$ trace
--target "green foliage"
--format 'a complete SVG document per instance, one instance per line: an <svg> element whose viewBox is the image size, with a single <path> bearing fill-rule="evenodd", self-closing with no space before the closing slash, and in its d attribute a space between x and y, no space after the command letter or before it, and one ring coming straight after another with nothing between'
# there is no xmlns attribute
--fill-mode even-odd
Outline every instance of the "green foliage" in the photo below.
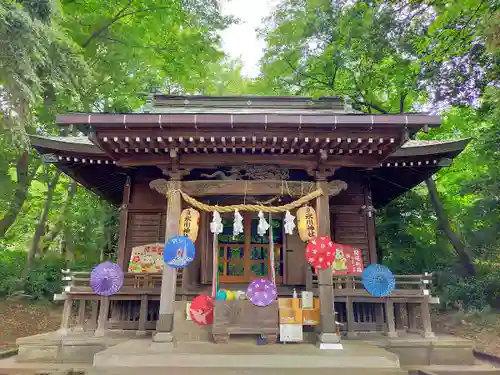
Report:
<svg viewBox="0 0 500 375"><path fill-rule="evenodd" d="M99 258L85 256L74 262L67 262L62 258L56 254L46 255L43 259L37 259L29 273L23 292L33 299L43 299L52 300L54 294L61 292L63 284L61 270L67 268L74 270L89 270L94 265L99 263ZM20 292L20 288L23 268L26 261L26 252L21 250L12 250L0 249L0 296L4 297Z"/></svg>
<svg viewBox="0 0 500 375"><path fill-rule="evenodd" d="M380 210L377 216L378 250L381 259L396 273L438 272L437 290L447 307L461 300L466 308L481 308L487 305L498 306L498 289L500 275L495 269L500 257L500 192L499 188L500 146L499 33L500 5L498 1L466 0L376 1L282 0L260 31L268 44L262 62L263 75L256 84L263 93L350 96L356 109L370 113L410 111L429 108L442 113L444 120L443 126L430 132L421 139L444 139L473 138L466 150L456 159L451 167L441 170L436 177L437 186L452 227L473 254L481 271L473 278L463 278L457 268L458 258L441 229L429 200L426 186L419 186ZM483 272L484 267L490 267L490 271Z"/></svg>

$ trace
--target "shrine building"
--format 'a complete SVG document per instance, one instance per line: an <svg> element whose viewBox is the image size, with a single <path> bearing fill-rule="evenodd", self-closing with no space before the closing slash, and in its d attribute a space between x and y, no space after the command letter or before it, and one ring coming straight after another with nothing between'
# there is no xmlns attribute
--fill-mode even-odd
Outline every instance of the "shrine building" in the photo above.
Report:
<svg viewBox="0 0 500 375"><path fill-rule="evenodd" d="M75 317L77 328L95 330L96 337L106 335L109 330L130 330L142 334L151 333L156 343L188 338L227 342L232 334L259 334L273 343L279 333L278 310L283 299L292 321L320 343L337 343L341 336L351 338L364 333L381 331L394 338L403 330L418 332L425 337L433 337L428 304L436 302L429 289L432 275L396 275L396 287L389 297L380 298L369 295L359 280L362 268L378 262L375 220L377 210L449 165L470 140L434 141L415 140L416 133L440 126L440 117L415 113L375 115L356 112L336 96L317 99L297 97L221 97L156 95L151 109L144 113L74 113L57 116L60 127L75 127L82 136L61 137L48 135L32 135L31 143L45 162L51 163L86 188L117 207L120 217L118 251L116 261L125 273L124 286L114 295L104 298L93 293L89 285L89 272L67 274L71 281L62 294L65 304L61 333L72 329L73 303L80 303ZM212 326L198 327L185 314L191 300L202 294L211 295L216 280L218 289L244 291L250 282L259 278L273 280L277 287L278 301L256 313L254 307L243 305L249 301L216 301ZM349 249L349 259L340 257L340 264L352 263L345 273L312 269L305 255L306 242L312 236L326 236ZM148 249L162 246L170 237L194 231L196 255L188 267L178 270L166 267ZM309 308L292 304L294 293L311 292L314 300ZM242 232L234 235L235 209L221 209L235 204L242 218ZM214 211L220 211L222 232L214 234L210 227ZM271 228L264 236L259 230L259 211ZM224 306L236 310L229 314L216 311ZM291 230L285 226L291 221L300 227ZM89 307L92 312L91 319L84 318Z"/></svg>

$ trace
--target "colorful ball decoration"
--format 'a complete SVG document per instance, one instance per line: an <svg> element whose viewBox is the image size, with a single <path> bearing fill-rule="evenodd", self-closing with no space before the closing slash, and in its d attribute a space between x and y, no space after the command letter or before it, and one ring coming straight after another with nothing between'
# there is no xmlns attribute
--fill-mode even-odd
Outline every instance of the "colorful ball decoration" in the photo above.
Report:
<svg viewBox="0 0 500 375"><path fill-rule="evenodd" d="M260 307L264 307L270 305L277 297L277 289L275 285L271 281L267 279L260 278L255 280L250 283L247 289L247 295L250 301L255 305Z"/></svg>
<svg viewBox="0 0 500 375"><path fill-rule="evenodd" d="M213 323L214 313L213 314L214 307L213 298L207 295L200 295L195 297L191 303L189 311L190 316L193 321L200 326L209 325Z"/></svg>
<svg viewBox="0 0 500 375"><path fill-rule="evenodd" d="M231 301L237 299L235 298L235 294L234 292L230 290L226 290L225 293L226 291L226 300Z"/></svg>
<svg viewBox="0 0 500 375"><path fill-rule="evenodd" d="M377 297L385 297L391 294L395 287L395 278L390 269L385 266L378 264L372 264L365 268L362 274L362 282L365 288L370 295Z"/></svg>
<svg viewBox="0 0 500 375"><path fill-rule="evenodd" d="M226 300L227 296L227 294L225 290L218 290L216 296L216 300L222 300L220 301Z"/></svg>
<svg viewBox="0 0 500 375"><path fill-rule="evenodd" d="M311 265L316 269L326 269L330 267L334 261L335 257L335 249L333 241L328 237L324 236L320 236L311 239L306 247L306 258Z"/></svg>
<svg viewBox="0 0 500 375"><path fill-rule="evenodd" d="M120 290L123 285L124 278L124 274L119 265L108 261L103 263L102 263L93 268L90 278L90 284L92 289L97 295L104 296L110 296L116 293Z"/></svg>
<svg viewBox="0 0 500 375"><path fill-rule="evenodd" d="M194 244L188 237L182 236L177 236L169 239L165 245L163 250L163 254L164 260L167 265L172 268L184 268L190 264L195 257L195 248Z"/></svg>

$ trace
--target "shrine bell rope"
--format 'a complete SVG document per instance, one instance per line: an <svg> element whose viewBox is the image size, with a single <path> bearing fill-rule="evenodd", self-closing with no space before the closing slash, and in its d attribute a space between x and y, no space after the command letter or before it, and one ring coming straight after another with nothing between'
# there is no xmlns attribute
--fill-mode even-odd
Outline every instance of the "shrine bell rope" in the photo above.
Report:
<svg viewBox="0 0 500 375"><path fill-rule="evenodd" d="M290 203L280 206L267 206L259 204L244 204L221 206L216 205L214 206L203 203L187 194L180 189L165 189L164 185L160 186L153 181L151 185L154 189L166 195L167 199L174 193L179 192L183 199L192 206L197 209L208 212L231 213L236 210L243 211L257 212L261 211L267 213L281 213L295 209L322 195L323 193L322 189L318 189Z"/></svg>

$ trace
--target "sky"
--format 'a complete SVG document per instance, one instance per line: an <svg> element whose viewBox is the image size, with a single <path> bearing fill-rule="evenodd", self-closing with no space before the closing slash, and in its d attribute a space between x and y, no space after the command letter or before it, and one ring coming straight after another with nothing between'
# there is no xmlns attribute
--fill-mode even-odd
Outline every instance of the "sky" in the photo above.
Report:
<svg viewBox="0 0 500 375"><path fill-rule="evenodd" d="M250 77L256 77L259 73L258 61L262 56L265 43L257 37L256 29L262 25L262 18L268 16L279 0L221 0L222 13L232 15L240 19L240 24L232 26L225 30L221 33L222 41L222 47L227 54L234 59L238 58L242 60L243 64L242 75Z"/></svg>

